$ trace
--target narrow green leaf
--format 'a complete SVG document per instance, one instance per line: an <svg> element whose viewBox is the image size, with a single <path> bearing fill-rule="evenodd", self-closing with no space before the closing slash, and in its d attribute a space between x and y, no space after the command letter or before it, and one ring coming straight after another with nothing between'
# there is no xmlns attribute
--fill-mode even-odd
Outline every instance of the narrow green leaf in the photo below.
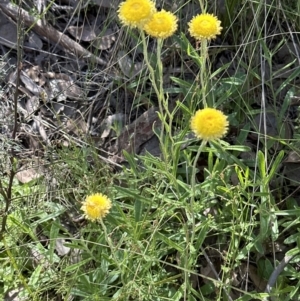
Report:
<svg viewBox="0 0 300 301"><path fill-rule="evenodd" d="M118 186L117 185L116 189L118 192L122 194L122 196L127 197L131 197L135 199L135 200L139 200L146 203L147 204L151 204L151 201L148 199L139 194L136 193L129 188L125 188Z"/></svg>
<svg viewBox="0 0 300 301"><path fill-rule="evenodd" d="M286 256L295 256L299 254L300 254L300 250L297 246L296 248L291 249L287 251Z"/></svg>
<svg viewBox="0 0 300 301"><path fill-rule="evenodd" d="M60 228L56 222L55 222L53 223L52 223L50 231L50 238L49 253L50 257L49 259L51 264L53 264L53 260L55 253L54 254L55 250L56 240L57 239Z"/></svg>
<svg viewBox="0 0 300 301"><path fill-rule="evenodd" d="M206 224L202 224L201 227L200 231L194 236L196 236L195 249L198 250L199 250L203 243L206 238L209 228L209 226L207 222Z"/></svg>
<svg viewBox="0 0 300 301"><path fill-rule="evenodd" d="M136 199L134 205L134 214L135 220L136 222L140 222L143 218L144 205L143 201L142 203L139 199Z"/></svg>
<svg viewBox="0 0 300 301"><path fill-rule="evenodd" d="M285 151L281 150L274 161L272 165L267 178L266 181L268 183L272 180L274 176L276 171L278 170L279 166L281 163L284 156L284 152Z"/></svg>
<svg viewBox="0 0 300 301"><path fill-rule="evenodd" d="M64 269L64 272L70 272L78 269L82 266L83 266L92 260L92 258L86 258L88 259L84 259L75 264L68 266Z"/></svg>
<svg viewBox="0 0 300 301"><path fill-rule="evenodd" d="M183 253L184 249L185 248L183 248L178 244L173 241L169 238L163 234L159 232L155 233L155 235L156 238L161 240L170 247L175 249L180 252Z"/></svg>
<svg viewBox="0 0 300 301"><path fill-rule="evenodd" d="M22 221L18 220L15 216L11 215L9 215L9 220L14 224L19 227L20 230L27 234L35 241L37 240L37 239L32 229L28 227L28 225Z"/></svg>
<svg viewBox="0 0 300 301"><path fill-rule="evenodd" d="M34 287L38 283L40 279L44 279L41 276L42 269L44 269L44 267L41 263L40 266L39 264L31 275L29 282L30 285Z"/></svg>
<svg viewBox="0 0 300 301"><path fill-rule="evenodd" d="M258 161L258 166L260 173L260 175L263 182L266 178L266 164L264 154L259 150L257 155Z"/></svg>

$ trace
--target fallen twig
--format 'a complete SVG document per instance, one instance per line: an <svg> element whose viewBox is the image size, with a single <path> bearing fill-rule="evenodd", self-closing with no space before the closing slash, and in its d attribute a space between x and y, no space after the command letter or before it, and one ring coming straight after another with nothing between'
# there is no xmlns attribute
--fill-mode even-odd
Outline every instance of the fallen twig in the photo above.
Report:
<svg viewBox="0 0 300 301"><path fill-rule="evenodd" d="M50 25L44 20L33 16L21 8L19 8L15 5L11 4L9 0L2 0L0 3L0 9L5 14L17 21L20 15L25 26L31 28L38 34L47 38L51 41L58 44L78 57L78 58L87 60L98 63L100 65L106 65L106 62L100 58L94 55L79 44L64 34L58 31Z"/></svg>

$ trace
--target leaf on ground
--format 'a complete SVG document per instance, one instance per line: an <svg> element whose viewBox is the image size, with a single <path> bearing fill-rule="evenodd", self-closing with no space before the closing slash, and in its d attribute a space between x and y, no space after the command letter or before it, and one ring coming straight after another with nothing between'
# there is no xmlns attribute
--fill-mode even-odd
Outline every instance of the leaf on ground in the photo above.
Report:
<svg viewBox="0 0 300 301"><path fill-rule="evenodd" d="M263 280L258 274L257 268L254 266L250 264L248 265L244 263L241 266L241 271L242 269L243 273L248 274L250 278L254 284L257 289L258 292L262 292L264 291L267 284L267 281Z"/></svg>
<svg viewBox="0 0 300 301"><path fill-rule="evenodd" d="M17 36L17 29L16 25L8 21L7 22L7 23L1 25L0 28L0 44L4 45L10 48L17 49L17 44L18 40ZM1 14L0 16L1 18Z"/></svg>
<svg viewBox="0 0 300 301"><path fill-rule="evenodd" d="M15 289L11 289L7 291L6 292L4 298L5 301L25 301L26 298L24 298L24 291L26 291L23 286L19 286L19 287Z"/></svg>
<svg viewBox="0 0 300 301"><path fill-rule="evenodd" d="M22 183L27 183L31 181L40 177L41 176L35 169L31 168L29 169L20 171L16 174L16 178Z"/></svg>
<svg viewBox="0 0 300 301"><path fill-rule="evenodd" d="M299 53L300 53L300 48L297 44L290 41L289 42L283 43L282 47L281 47L275 55L275 56L277 60L285 65L286 65L292 62L297 58Z"/></svg>
<svg viewBox="0 0 300 301"><path fill-rule="evenodd" d="M66 247L65 244L65 239L57 238L55 241L55 249L57 253L59 256L63 256L67 255L70 251L71 249L70 247Z"/></svg>
<svg viewBox="0 0 300 301"><path fill-rule="evenodd" d="M39 98L37 96L33 96L33 97L27 99L26 103L25 104L26 109L29 115L29 116L33 113L39 109Z"/></svg>
<svg viewBox="0 0 300 301"><path fill-rule="evenodd" d="M107 138L110 134L112 130L112 128L115 124L118 128L124 127L123 126L125 122L125 115L121 113L117 113L109 116L101 123L101 132L102 130L101 138Z"/></svg>
<svg viewBox="0 0 300 301"><path fill-rule="evenodd" d="M80 137L81 134L85 134L87 131L87 124L83 118L81 114L77 114L77 116L73 118L69 118L66 123L66 129L67 129L69 133L73 133Z"/></svg>
<svg viewBox="0 0 300 301"><path fill-rule="evenodd" d="M146 153L150 153L152 155L156 157L159 157L161 154L161 149L158 137L155 135L147 141L147 142L142 145L142 149L140 153L140 155L146 155Z"/></svg>
<svg viewBox="0 0 300 301"><path fill-rule="evenodd" d="M42 40L39 38L40 37L33 32L31 32L28 34L28 38L27 41L24 42L24 46L26 46L34 49L35 50L41 50L43 46L43 44Z"/></svg>
<svg viewBox="0 0 300 301"><path fill-rule="evenodd" d="M118 63L120 68L124 75L130 78L133 77L137 76L141 71L144 63L138 62L135 63L131 57L124 51L119 51L118 54Z"/></svg>
<svg viewBox="0 0 300 301"><path fill-rule="evenodd" d="M298 186L300 182L300 164L298 163L285 163L284 174L286 179L290 181L290 185L293 186Z"/></svg>
<svg viewBox="0 0 300 301"><path fill-rule="evenodd" d="M73 100L81 100L83 97L83 93L80 87L70 81L68 81L61 79L54 79L50 81L49 80L49 85L48 94L52 100L53 99L56 98L58 102L63 101L64 101L68 98L72 99Z"/></svg>
<svg viewBox="0 0 300 301"><path fill-rule="evenodd" d="M203 278L203 282L207 284L208 282L209 284L211 280L209 278L217 280L215 273L213 271L209 265L208 265L204 267L202 266L201 265L200 271L201 275L205 276Z"/></svg>
<svg viewBox="0 0 300 301"><path fill-rule="evenodd" d="M30 67L25 69L25 73L36 83L37 83L41 86L42 86L46 83L46 79L40 67L41 66L30 66Z"/></svg>
<svg viewBox="0 0 300 301"><path fill-rule="evenodd" d="M37 179L43 176L43 174L40 168L34 168L30 167L30 168L23 169L16 174L16 177L19 181L20 182L24 184L36 179Z"/></svg>
<svg viewBox="0 0 300 301"><path fill-rule="evenodd" d="M102 33L101 36L96 39L95 40L92 44L95 47L101 50L105 50L110 49L112 45L116 40L116 36L111 29L107 29L102 36Z"/></svg>
<svg viewBox="0 0 300 301"><path fill-rule="evenodd" d="M45 91L38 85L23 71L21 71L20 76L21 81L22 81L25 86L25 88L35 95L39 96L40 95L43 93L45 93Z"/></svg>
<svg viewBox="0 0 300 301"><path fill-rule="evenodd" d="M87 23L83 24L85 25L79 26L69 26L68 28L68 32L79 41L89 42L95 40L100 33L101 32L99 28L94 28L96 27L92 26Z"/></svg>
<svg viewBox="0 0 300 301"><path fill-rule="evenodd" d="M129 153L134 154L138 154L140 150L141 145L148 141L154 134L153 130L153 126L157 127L161 127L161 122L158 117L157 112L156 113L157 108L152 107L144 113L132 123L125 128L117 139L115 145L112 146L109 151L115 155L110 159L117 163L125 161L123 154L123 150Z"/></svg>
<svg viewBox="0 0 300 301"><path fill-rule="evenodd" d="M284 163L300 163L300 154L298 152L294 151L290 151L288 154L287 158L285 159Z"/></svg>

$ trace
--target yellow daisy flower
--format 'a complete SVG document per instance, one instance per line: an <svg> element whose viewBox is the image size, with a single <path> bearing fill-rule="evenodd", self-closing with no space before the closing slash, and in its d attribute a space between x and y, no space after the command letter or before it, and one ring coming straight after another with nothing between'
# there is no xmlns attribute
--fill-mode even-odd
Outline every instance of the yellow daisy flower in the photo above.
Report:
<svg viewBox="0 0 300 301"><path fill-rule="evenodd" d="M86 199L83 203L81 208L84 212L85 217L90 220L93 221L104 218L109 212L110 209L112 205L110 200L107 196L100 193L99 193L88 196Z"/></svg>
<svg viewBox="0 0 300 301"><path fill-rule="evenodd" d="M156 11L155 5L153 1L147 0L126 0L120 4L118 12L118 15L122 23L125 25L133 27L138 27L142 28L145 23L149 20Z"/></svg>
<svg viewBox="0 0 300 301"><path fill-rule="evenodd" d="M226 115L224 115L222 111L212 108L206 108L201 110L198 110L195 114L191 119L190 124L191 129L199 139L203 139L207 141L217 139L223 137L227 132L229 123Z"/></svg>
<svg viewBox="0 0 300 301"><path fill-rule="evenodd" d="M170 12L164 11L166 10L162 10L159 12L154 13L151 19L145 24L144 29L146 33L155 38L159 38L164 39L173 35L177 28L177 21L178 21L175 15Z"/></svg>
<svg viewBox="0 0 300 301"><path fill-rule="evenodd" d="M201 39L203 38L208 40L217 38L216 37L217 34L218 36L221 32L222 28L220 25L221 23L222 22L217 19L217 17L211 14L201 14L196 16L188 23L189 27L189 31L191 36L197 39Z"/></svg>

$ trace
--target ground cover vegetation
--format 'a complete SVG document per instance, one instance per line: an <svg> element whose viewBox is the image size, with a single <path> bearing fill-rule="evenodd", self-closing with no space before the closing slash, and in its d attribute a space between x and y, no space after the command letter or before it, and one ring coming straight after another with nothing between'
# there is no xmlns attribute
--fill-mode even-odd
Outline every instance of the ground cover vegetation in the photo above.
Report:
<svg viewBox="0 0 300 301"><path fill-rule="evenodd" d="M300 300L300 205L299 182L300 155L299 150L300 60L300 1L225 0L173 1L130 0L60 1L16 1L2 0L0 4L0 213L0 300L120 300L160 301L227 300Z"/></svg>

